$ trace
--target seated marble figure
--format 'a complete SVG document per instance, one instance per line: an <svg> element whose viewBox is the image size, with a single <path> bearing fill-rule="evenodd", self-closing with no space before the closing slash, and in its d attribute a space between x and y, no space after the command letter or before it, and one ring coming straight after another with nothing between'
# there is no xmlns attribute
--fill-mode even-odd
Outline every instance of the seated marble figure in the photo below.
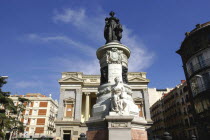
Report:
<svg viewBox="0 0 210 140"><path fill-rule="evenodd" d="M125 112L129 113L126 111L127 103L127 94L125 90L125 88L122 82L119 77L117 77L113 80L115 80L115 84L112 89L112 111L122 114L127 113Z"/></svg>

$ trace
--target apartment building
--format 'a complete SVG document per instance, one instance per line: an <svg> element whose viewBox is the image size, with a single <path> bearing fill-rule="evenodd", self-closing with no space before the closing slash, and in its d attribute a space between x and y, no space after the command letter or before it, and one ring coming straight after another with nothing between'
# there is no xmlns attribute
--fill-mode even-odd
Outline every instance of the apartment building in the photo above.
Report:
<svg viewBox="0 0 210 140"><path fill-rule="evenodd" d="M22 117L18 118L24 123L25 129L24 133L19 134L19 137L28 137L32 136L33 138L45 136L46 137L54 137L55 135L55 126L54 122L57 116L58 106L58 102L52 99L51 96L51 95L48 97L39 93L28 93L25 95L11 95L10 97L13 101L15 105L18 105L19 104L18 99L18 97L22 97L30 100L30 102L29 104L25 104L26 108L24 112L22 112Z"/></svg>
<svg viewBox="0 0 210 140"><path fill-rule="evenodd" d="M154 138L157 138L162 136L165 131L169 132L172 135L173 139L182 140L190 139L192 135L198 135L197 133L197 129L195 125L194 118L192 112L192 107L190 102L189 101L189 96L188 87L186 81L182 80L182 83L178 85L172 90L168 93L163 95L163 97L154 104L150 109L151 113L151 117L154 122L151 129L152 129L152 133Z"/></svg>
<svg viewBox="0 0 210 140"><path fill-rule="evenodd" d="M193 106L192 110L194 115L198 130L200 139L205 140L209 140L210 134L210 96L209 91L210 93L210 22L207 22L203 24L197 24L195 28L191 31L186 33L186 36L181 45L180 48L177 52L181 57L182 59L183 67L185 75L186 78L189 86L190 98L191 102Z"/></svg>

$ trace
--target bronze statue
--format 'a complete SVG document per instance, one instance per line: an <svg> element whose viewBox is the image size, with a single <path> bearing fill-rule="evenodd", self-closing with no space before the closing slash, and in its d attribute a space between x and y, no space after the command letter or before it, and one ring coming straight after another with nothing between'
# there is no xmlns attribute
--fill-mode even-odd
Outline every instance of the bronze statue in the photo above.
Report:
<svg viewBox="0 0 210 140"><path fill-rule="evenodd" d="M104 36L106 40L106 44L110 42L120 42L120 40L122 37L122 31L123 33L122 25L120 23L119 19L113 16L116 14L112 11L110 13L111 18L110 16L108 19L108 16L105 20Z"/></svg>

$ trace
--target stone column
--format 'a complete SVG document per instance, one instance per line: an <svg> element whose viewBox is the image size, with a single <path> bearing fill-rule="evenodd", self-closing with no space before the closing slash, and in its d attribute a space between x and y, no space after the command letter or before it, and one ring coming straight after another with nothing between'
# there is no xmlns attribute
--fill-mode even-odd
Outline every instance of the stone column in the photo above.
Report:
<svg viewBox="0 0 210 140"><path fill-rule="evenodd" d="M90 96L89 98L90 93L88 92L86 92L85 95L86 95L86 99L85 110L85 119L87 122L89 117L90 103Z"/></svg>
<svg viewBox="0 0 210 140"><path fill-rule="evenodd" d="M81 121L81 113L82 107L81 109L82 99L82 94L81 89L76 89L76 96L75 111L75 117L74 115L75 119L75 120L80 121Z"/></svg>
<svg viewBox="0 0 210 140"><path fill-rule="evenodd" d="M59 107L57 120L62 120L64 116L64 103L63 102L65 93L65 89L60 89L60 94Z"/></svg>
<svg viewBox="0 0 210 140"><path fill-rule="evenodd" d="M145 117L147 121L151 121L151 117L149 107L150 109L149 100L148 89L143 89L144 103Z"/></svg>

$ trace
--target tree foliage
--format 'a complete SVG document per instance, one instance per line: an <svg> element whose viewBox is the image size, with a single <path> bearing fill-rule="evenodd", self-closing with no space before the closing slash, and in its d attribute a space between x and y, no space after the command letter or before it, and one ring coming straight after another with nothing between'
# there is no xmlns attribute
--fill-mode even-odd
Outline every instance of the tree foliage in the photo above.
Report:
<svg viewBox="0 0 210 140"><path fill-rule="evenodd" d="M2 89L3 85L7 83L3 77L0 77L0 138L5 138L6 131L11 131L11 132L15 131L20 132L24 132L24 126L22 122L20 120L22 113L25 109L25 103L29 103L30 101L27 99L19 97L18 100L21 103L15 106L12 99L9 98L10 94L10 92L3 92Z"/></svg>

